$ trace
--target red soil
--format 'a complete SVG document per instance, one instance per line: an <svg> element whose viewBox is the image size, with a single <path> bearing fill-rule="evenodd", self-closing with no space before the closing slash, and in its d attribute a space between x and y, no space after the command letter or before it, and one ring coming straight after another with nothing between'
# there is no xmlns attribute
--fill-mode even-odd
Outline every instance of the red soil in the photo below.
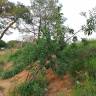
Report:
<svg viewBox="0 0 96 96"><path fill-rule="evenodd" d="M49 83L48 87L48 91L46 95L47 96L59 96L60 93L64 93L63 94L62 96L70 96L70 93L72 85L72 81L69 75L65 75L62 79L55 74L53 72L51 69L47 70L46 75L46 76Z"/></svg>
<svg viewBox="0 0 96 96"><path fill-rule="evenodd" d="M48 81L48 88L47 92L45 96L70 96L70 94L72 86L72 81L69 75L65 75L62 79L58 76L55 74L54 73L51 69L48 69L46 72L46 77ZM18 74L14 77L10 79L4 80L0 80L0 86L4 88L6 91L7 94L8 89L12 88L12 86L14 86L20 83L25 81L28 75L29 74L31 74L27 71L26 70L22 71L22 72ZM61 93L65 94L63 95L58 95ZM0 92L0 96L3 96L1 94Z"/></svg>

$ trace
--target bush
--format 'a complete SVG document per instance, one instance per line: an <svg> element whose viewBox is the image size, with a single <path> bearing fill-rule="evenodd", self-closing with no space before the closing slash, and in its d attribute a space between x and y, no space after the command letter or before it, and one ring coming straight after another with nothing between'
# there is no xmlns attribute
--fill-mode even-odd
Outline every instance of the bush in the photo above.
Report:
<svg viewBox="0 0 96 96"><path fill-rule="evenodd" d="M29 80L23 83L16 87L17 88L13 91L13 95L11 96L45 96L45 91L47 90L45 90L47 87L47 82L45 77L44 74L40 73L36 76L36 79L34 80Z"/></svg>
<svg viewBox="0 0 96 96"><path fill-rule="evenodd" d="M2 76L5 78L11 77L22 71L25 68L31 64L37 61L39 61L40 66L48 68L52 68L54 72L55 72L60 75L64 75L65 73L69 73L73 75L74 76L78 75L77 73L81 71L86 71L90 74L92 73L93 75L91 76L95 76L96 74L95 60L94 57L96 57L96 49L95 51L96 46L92 47L92 45L88 44L88 46L77 44L74 45L73 43L69 45L64 47L63 50L60 50L60 47L58 43L55 42L57 41L51 40L49 44L46 43L48 42L44 39L41 39L37 42L39 43L32 44L30 43L26 45L26 46L19 50L14 54L10 57L10 61L11 59L14 63L13 68L10 70L5 71ZM48 61L47 65L46 62L46 61Z"/></svg>
<svg viewBox="0 0 96 96"><path fill-rule="evenodd" d="M91 77L95 77L93 78L96 79L96 57L92 58L91 56L89 59L90 60L87 60L85 64L86 68L86 69Z"/></svg>
<svg viewBox="0 0 96 96"><path fill-rule="evenodd" d="M45 86L44 82L36 80L34 80L26 82L19 86L17 90L19 91L17 93L21 94L19 95L22 96L32 96L30 95L37 96L44 96L45 93L44 90L46 88L46 84ZM16 96L17 96L17 95L16 94Z"/></svg>
<svg viewBox="0 0 96 96"><path fill-rule="evenodd" d="M47 41L43 39L42 39L37 42L39 43L34 44L30 43L26 45L26 46L19 50L14 54L10 56L10 60L14 62L13 68L11 70L5 71L2 75L2 76L4 79L10 77L14 76L15 75L20 72L29 65L37 61L38 60L40 61L40 65L43 67L46 67L46 61L48 58L51 60L51 58L49 58L50 56L55 53L56 53L56 46L53 40L52 43L49 45L46 43ZM54 68L54 66L49 66L52 67Z"/></svg>
<svg viewBox="0 0 96 96"><path fill-rule="evenodd" d="M6 48L7 46L8 45L4 42L6 41L0 40L0 50L2 48Z"/></svg>
<svg viewBox="0 0 96 96"><path fill-rule="evenodd" d="M2 78L5 79L9 78L19 73L20 72L29 65L33 63L32 62L36 61L37 59L37 53L35 52L38 52L34 50L36 50L35 46L31 45L27 45L27 46L19 50L14 54L10 56L10 60L14 62L14 63L11 69L10 70L6 70L6 71L2 73Z"/></svg>
<svg viewBox="0 0 96 96"><path fill-rule="evenodd" d="M72 45L74 44L70 45L64 48L63 51L60 52L58 56L56 62L57 60L56 64L57 64L56 72L60 75L64 75L64 73L69 73L73 75L71 76L78 76L78 72L88 72L88 73L91 77L95 77L96 79L96 46L93 47L92 45L90 46L91 45L85 46L85 45L83 46L78 44L74 46Z"/></svg>
<svg viewBox="0 0 96 96"><path fill-rule="evenodd" d="M9 48L17 48L21 47L21 41L13 40L12 40L7 43L7 44Z"/></svg>
<svg viewBox="0 0 96 96"><path fill-rule="evenodd" d="M96 81L90 80L87 79L84 83L83 85L77 84L79 85L76 85L74 90L73 91L73 95L71 96L96 96L96 84L95 83Z"/></svg>
<svg viewBox="0 0 96 96"><path fill-rule="evenodd" d="M86 38L82 38L82 43L84 46L88 45L88 40Z"/></svg>
<svg viewBox="0 0 96 96"><path fill-rule="evenodd" d="M76 73L76 71L78 71L82 70L83 67L84 69L83 65L84 61L83 58L81 62L81 58L80 55L82 51L82 50L83 49L76 46L77 45L73 46L73 44L69 46L64 48L59 54L57 58L57 63L58 61L57 65L58 63L56 70L56 72L60 75L64 75L64 73L71 73L73 75L77 74Z"/></svg>

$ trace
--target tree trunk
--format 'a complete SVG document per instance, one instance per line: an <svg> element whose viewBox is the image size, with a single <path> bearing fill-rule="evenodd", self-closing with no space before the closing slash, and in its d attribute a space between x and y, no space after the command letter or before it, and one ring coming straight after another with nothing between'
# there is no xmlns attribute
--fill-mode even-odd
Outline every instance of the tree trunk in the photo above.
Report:
<svg viewBox="0 0 96 96"><path fill-rule="evenodd" d="M40 39L41 31L41 18L40 16L39 26L38 37L38 39Z"/></svg>

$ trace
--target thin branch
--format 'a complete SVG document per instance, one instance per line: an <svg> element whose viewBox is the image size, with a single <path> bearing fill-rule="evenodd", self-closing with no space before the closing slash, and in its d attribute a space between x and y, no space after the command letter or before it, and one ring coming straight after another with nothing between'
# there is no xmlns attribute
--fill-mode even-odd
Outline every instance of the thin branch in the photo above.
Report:
<svg viewBox="0 0 96 96"><path fill-rule="evenodd" d="M32 32L33 31L28 28L28 26L27 28L25 24L23 24L26 29L30 32L36 35L39 34L34 32L36 31Z"/></svg>
<svg viewBox="0 0 96 96"><path fill-rule="evenodd" d="M0 37L0 41L2 39L5 34L14 23L16 23L17 20L16 20L12 22L4 29L5 30L1 33Z"/></svg>
<svg viewBox="0 0 96 96"><path fill-rule="evenodd" d="M66 40L67 43L71 38L72 38L78 33L83 29L81 29L79 30Z"/></svg>

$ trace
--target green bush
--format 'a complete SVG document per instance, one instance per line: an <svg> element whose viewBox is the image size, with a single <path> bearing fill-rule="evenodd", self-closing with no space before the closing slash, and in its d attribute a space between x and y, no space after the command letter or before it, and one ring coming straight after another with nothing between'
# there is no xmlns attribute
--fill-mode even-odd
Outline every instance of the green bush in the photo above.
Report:
<svg viewBox="0 0 96 96"><path fill-rule="evenodd" d="M95 84L96 81L91 80L87 80L82 84L77 84L74 89L73 91L73 95L71 96L96 96L96 82Z"/></svg>
<svg viewBox="0 0 96 96"><path fill-rule="evenodd" d="M10 78L14 76L20 72L26 67L22 64L23 65L20 65L16 66L9 70L3 71L1 75L2 79L5 79Z"/></svg>
<svg viewBox="0 0 96 96"><path fill-rule="evenodd" d="M37 61L38 60L40 61L40 65L43 67L46 67L46 60L49 59L47 58L52 59L50 58L49 57L56 52L55 46L56 46L54 42L52 40L52 44L51 42L50 46L48 45L46 40L42 39L38 41L39 42L35 44L31 44L31 43L26 45L25 47L19 50L14 54L10 56L10 60L14 62L13 68L10 70L5 71L2 75L3 78L5 79L9 77L11 77L15 75L20 72L29 65ZM54 68L54 66L49 66L52 67Z"/></svg>
<svg viewBox="0 0 96 96"><path fill-rule="evenodd" d="M45 90L47 87L47 82L45 77L44 74L40 73L38 74L37 75L35 80L29 80L23 83L16 87L16 89L14 89L13 93L12 91L12 96L45 96L45 94L46 90Z"/></svg>
<svg viewBox="0 0 96 96"><path fill-rule="evenodd" d="M83 49L75 46L73 46L73 44L69 46L64 48L59 54L57 57L57 65L58 63L56 70L56 72L60 75L64 75L64 73L72 73L70 74L74 75L76 71L80 71L83 67L83 64L84 60L81 61L81 59L80 54L82 50Z"/></svg>
<svg viewBox="0 0 96 96"><path fill-rule="evenodd" d="M69 46L64 48L63 51L60 52L57 58L57 67L56 71L59 75L63 75L65 73L70 73L74 76L78 75L77 73L81 71L88 72L88 73L91 77L95 77L96 79L96 46L93 47L92 44L90 47L89 43L87 46L83 45L76 44L75 46L72 45L74 44L70 45Z"/></svg>
<svg viewBox="0 0 96 96"><path fill-rule="evenodd" d="M54 72L55 72L60 75L64 75L65 73L69 73L73 75L74 76L78 75L77 73L81 71L86 71L90 74L88 75L94 74L91 76L95 76L96 74L96 70L95 63L96 65L95 61L96 53L96 46L93 47L93 45L88 44L88 46L82 45L81 43L73 44L68 45L63 48L63 50L60 50L60 47L58 43L55 42L57 41L51 40L49 44L48 45L46 39L40 39L37 43L33 44L28 44L24 47L16 52L15 54L11 55L10 60L12 60L14 63L13 68L10 70L5 71L2 76L4 78L12 77L13 76L20 72L29 65L37 61L39 61L40 66L48 68L52 68ZM49 61L48 65L47 63L46 65L46 61Z"/></svg>
<svg viewBox="0 0 96 96"><path fill-rule="evenodd" d="M95 77L93 78L96 79L96 57L92 58L89 58L91 59L87 60L85 64L86 68L86 69L91 77Z"/></svg>
<svg viewBox="0 0 96 96"><path fill-rule="evenodd" d="M0 50L2 48L6 48L7 46L8 45L4 42L6 41L0 40Z"/></svg>
<svg viewBox="0 0 96 96"><path fill-rule="evenodd" d="M2 73L2 78L5 79L9 78L17 74L23 70L25 69L23 68L25 68L29 65L33 63L31 62L33 62L37 59L37 55L35 50L37 49L32 45L27 45L27 46L19 50L14 54L10 56L9 60L14 62L14 63L11 69L10 70L6 70L6 71Z"/></svg>
<svg viewBox="0 0 96 96"><path fill-rule="evenodd" d="M19 87L18 86L18 90L17 88L19 94L21 95L19 96L32 96L30 95L37 96L44 96L45 93L44 90L46 88L46 84L45 86L44 82L36 80L34 80L26 82Z"/></svg>

